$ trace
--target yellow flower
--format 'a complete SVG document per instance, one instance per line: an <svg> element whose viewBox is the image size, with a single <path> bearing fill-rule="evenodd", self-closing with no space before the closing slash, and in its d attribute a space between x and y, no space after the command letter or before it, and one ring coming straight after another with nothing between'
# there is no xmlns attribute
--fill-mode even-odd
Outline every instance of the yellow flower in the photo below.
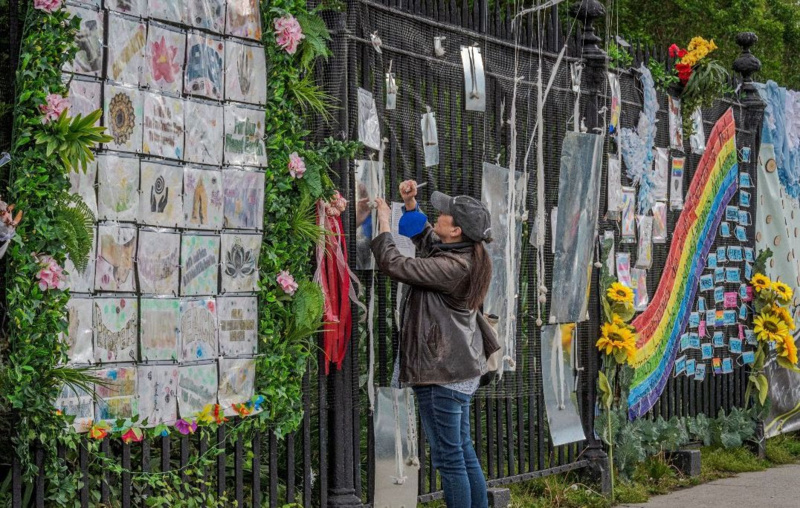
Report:
<svg viewBox="0 0 800 508"><path fill-rule="evenodd" d="M794 330L796 326L793 318L790 312L785 308L778 305L773 305L771 311L772 314L779 318L782 322L786 324L788 331Z"/></svg>
<svg viewBox="0 0 800 508"><path fill-rule="evenodd" d="M786 302L791 301L793 294L793 290L787 285L779 281L771 283L771 288L776 294L779 300Z"/></svg>
<svg viewBox="0 0 800 508"><path fill-rule="evenodd" d="M607 295L610 300L618 302L629 303L633 303L633 293L631 289L624 285L618 282L614 282L607 291Z"/></svg>
<svg viewBox="0 0 800 508"><path fill-rule="evenodd" d="M764 275L760 273L756 273L751 279L751 283L757 292L761 292L762 290L769 289L772 284L772 282L769 278Z"/></svg>
<svg viewBox="0 0 800 508"><path fill-rule="evenodd" d="M214 422L214 417L212 413L214 408L214 404L206 404L203 409L197 416L197 422L199 423L208 425Z"/></svg>
<svg viewBox="0 0 800 508"><path fill-rule="evenodd" d="M694 66L697 62L698 58L695 52L688 52L681 60L681 64L686 64L690 66Z"/></svg>
<svg viewBox="0 0 800 508"><path fill-rule="evenodd" d="M596 347L607 355L617 356L623 352L629 362L634 356L636 351L635 340L635 335L627 328L611 323L605 323L601 329L601 338L597 340Z"/></svg>
<svg viewBox="0 0 800 508"><path fill-rule="evenodd" d="M784 334L776 344L776 349L779 356L784 357L793 365L797 364L798 360L798 351L793 337L789 334Z"/></svg>
<svg viewBox="0 0 800 508"><path fill-rule="evenodd" d="M770 314L760 314L754 318L754 332L759 340L764 341L778 341L782 335L786 335L788 332L787 325L775 316Z"/></svg>

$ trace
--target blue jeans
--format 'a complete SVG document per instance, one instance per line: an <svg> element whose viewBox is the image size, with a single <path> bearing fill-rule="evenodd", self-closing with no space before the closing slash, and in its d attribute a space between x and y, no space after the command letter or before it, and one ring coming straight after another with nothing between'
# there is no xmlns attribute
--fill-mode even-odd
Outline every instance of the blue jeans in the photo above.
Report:
<svg viewBox="0 0 800 508"><path fill-rule="evenodd" d="M488 508L487 488L484 475L472 444L469 414L471 396L437 385L413 387L415 393L424 430L430 445L432 464L438 470L441 477L447 508Z"/></svg>

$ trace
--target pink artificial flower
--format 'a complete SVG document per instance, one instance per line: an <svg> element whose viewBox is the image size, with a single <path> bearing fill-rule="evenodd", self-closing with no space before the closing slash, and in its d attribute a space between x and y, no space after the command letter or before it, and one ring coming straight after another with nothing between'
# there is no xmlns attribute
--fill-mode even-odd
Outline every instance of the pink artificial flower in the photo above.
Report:
<svg viewBox="0 0 800 508"><path fill-rule="evenodd" d="M169 46L162 35L160 41L156 40L151 45L151 63L153 75L153 79L157 81L162 80L167 83L174 83L176 76L180 71L181 66L174 61L178 48L174 46Z"/></svg>
<svg viewBox="0 0 800 508"><path fill-rule="evenodd" d="M175 422L174 426L176 430L180 433L184 435L193 434L197 429L197 424L194 420L190 423L184 419L180 419Z"/></svg>
<svg viewBox="0 0 800 508"><path fill-rule="evenodd" d="M126 432L120 437L124 443L129 444L132 442L141 442L144 436L142 431L138 428L129 428L127 432Z"/></svg>
<svg viewBox="0 0 800 508"><path fill-rule="evenodd" d="M345 210L347 206L347 201L338 191L334 191L334 194L329 202L324 203L327 216L336 217L340 216Z"/></svg>
<svg viewBox="0 0 800 508"><path fill-rule="evenodd" d="M62 0L34 0L34 7L37 9L42 10L49 13L52 13L60 9L62 5Z"/></svg>
<svg viewBox="0 0 800 508"><path fill-rule="evenodd" d="M293 152L289 157L288 167L290 175L294 178L302 178L306 170L306 167L303 159L299 156L297 152Z"/></svg>
<svg viewBox="0 0 800 508"><path fill-rule="evenodd" d="M55 260L50 256L41 256L36 259L39 261L41 268L36 277L39 281L38 285L42 291L53 289L64 289L66 285L65 277L63 273L63 268L59 266Z"/></svg>
<svg viewBox="0 0 800 508"><path fill-rule="evenodd" d="M69 100L58 94L48 94L46 98L46 105L40 105L40 110L44 116L41 120L43 124L47 124L59 118L63 111L67 110L70 107Z"/></svg>
<svg viewBox="0 0 800 508"><path fill-rule="evenodd" d="M295 54L300 41L305 37L302 32L302 28L297 20L294 16L288 14L274 20L274 32L276 39L276 43L289 54Z"/></svg>
<svg viewBox="0 0 800 508"><path fill-rule="evenodd" d="M298 285L293 277L289 272L284 270L280 272L276 280L281 287L284 292L289 295L293 295L296 291L298 289Z"/></svg>

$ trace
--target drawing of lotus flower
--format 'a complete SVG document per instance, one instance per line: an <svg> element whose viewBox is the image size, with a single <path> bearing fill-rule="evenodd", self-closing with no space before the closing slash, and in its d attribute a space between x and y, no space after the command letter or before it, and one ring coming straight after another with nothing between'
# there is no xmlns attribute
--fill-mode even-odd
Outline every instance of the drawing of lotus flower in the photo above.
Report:
<svg viewBox="0 0 800 508"><path fill-rule="evenodd" d="M161 39L153 42L151 48L151 62L153 75L153 79L157 81L162 80L167 83L173 83L177 74L181 68L179 64L174 61L178 51L177 47L169 45L163 35Z"/></svg>

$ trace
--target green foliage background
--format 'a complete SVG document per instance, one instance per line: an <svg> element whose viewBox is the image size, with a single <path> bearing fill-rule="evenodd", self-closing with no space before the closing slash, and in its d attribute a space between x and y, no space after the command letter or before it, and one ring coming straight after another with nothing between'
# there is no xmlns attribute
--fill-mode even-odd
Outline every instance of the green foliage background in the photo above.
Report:
<svg viewBox="0 0 800 508"><path fill-rule="evenodd" d="M755 77L760 81L772 80L791 89L800 89L800 54L797 50L800 45L800 4L795 0L605 0L605 4L611 21L610 32L602 29L601 34L618 32L625 40L652 43L665 50L673 42L684 48L694 36L701 36L707 39L714 39L719 48L714 54L714 58L730 69L740 50L735 41L736 33L744 31L754 31L760 39L752 52L762 61L762 71Z"/></svg>

